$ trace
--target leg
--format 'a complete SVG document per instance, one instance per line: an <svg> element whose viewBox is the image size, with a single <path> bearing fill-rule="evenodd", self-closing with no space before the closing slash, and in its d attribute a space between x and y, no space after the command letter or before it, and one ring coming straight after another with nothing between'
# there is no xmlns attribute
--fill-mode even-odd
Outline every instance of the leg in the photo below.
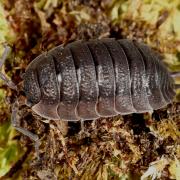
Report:
<svg viewBox="0 0 180 180"><path fill-rule="evenodd" d="M85 136L90 136L90 134L85 127L85 121L87 120L80 119L81 125L81 131L79 132L82 137Z"/></svg>
<svg viewBox="0 0 180 180"><path fill-rule="evenodd" d="M81 121L81 132L85 132L84 124L84 120L83 119L79 120Z"/></svg>
<svg viewBox="0 0 180 180"><path fill-rule="evenodd" d="M92 122L92 129L95 130L97 129L97 119L93 119Z"/></svg>
<svg viewBox="0 0 180 180"><path fill-rule="evenodd" d="M2 68L2 67L5 62L5 59L6 61L8 54L9 56L10 48L8 45L5 45L5 49L3 53L1 58L0 59L0 72ZM6 85L12 89L18 90L17 89L17 88L15 84L10 80L5 76L7 75L4 75L1 71L0 74L0 79L2 79L6 84Z"/></svg>
<svg viewBox="0 0 180 180"><path fill-rule="evenodd" d="M172 73L170 74L172 78L180 78L180 72L174 72L176 73Z"/></svg>
<svg viewBox="0 0 180 180"><path fill-rule="evenodd" d="M5 47L5 49L3 53L1 58L0 59L0 69L1 69L4 63L7 58L7 56L8 56L10 51L10 47L7 45L5 45L4 49Z"/></svg>
<svg viewBox="0 0 180 180"><path fill-rule="evenodd" d="M68 121L58 120L54 120L54 122L56 123L58 130L63 134L61 135L66 136L68 132Z"/></svg>
<svg viewBox="0 0 180 180"><path fill-rule="evenodd" d="M173 79L174 79L175 83L175 89L180 89L180 84L178 84L179 79L178 81L179 78L180 80L180 72L174 72L176 73L172 73L170 74ZM177 79L177 83L176 81Z"/></svg>
<svg viewBox="0 0 180 180"><path fill-rule="evenodd" d="M39 149L40 141L37 135L21 127L20 127L17 117L17 115L19 104L18 102L17 99L13 105L12 109L11 122L13 127L17 130L23 134L27 136L33 141L35 142L35 150L39 161Z"/></svg>

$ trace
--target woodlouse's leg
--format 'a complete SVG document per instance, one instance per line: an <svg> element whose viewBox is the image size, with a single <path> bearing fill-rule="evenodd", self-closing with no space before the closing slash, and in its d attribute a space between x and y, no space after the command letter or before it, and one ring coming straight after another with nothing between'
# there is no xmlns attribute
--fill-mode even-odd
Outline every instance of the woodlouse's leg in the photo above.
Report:
<svg viewBox="0 0 180 180"><path fill-rule="evenodd" d="M5 44L5 49L3 53L1 58L0 59L0 67L1 69L4 63L7 58L7 56L8 56L10 51L10 47L6 45Z"/></svg>
<svg viewBox="0 0 180 180"><path fill-rule="evenodd" d="M79 120L81 121L81 132L85 132L84 124L84 120L83 119Z"/></svg>
<svg viewBox="0 0 180 180"><path fill-rule="evenodd" d="M3 53L1 58L0 59L0 79L2 79L6 84L6 85L12 89L13 89L17 90L17 86L10 80L6 77L6 75L1 72L2 67L5 62L5 61L7 58L11 49L10 48L8 45L5 45L5 49Z"/></svg>
<svg viewBox="0 0 180 180"><path fill-rule="evenodd" d="M174 72L176 73L172 73L170 74L173 79L174 79L175 83L174 87L175 85L175 89L180 89L180 84L176 83L176 78L178 83L178 79L180 79L180 72Z"/></svg>
<svg viewBox="0 0 180 180"><path fill-rule="evenodd" d="M18 119L19 121L17 114L19 108L19 104L17 100L16 100L12 107L12 111L11 120L12 126L17 130L23 134L27 136L33 141L34 141L35 145L35 151L37 155L39 161L40 158L39 157L39 150L40 142L39 137L35 134L34 134L31 132L21 127L20 126L19 122Z"/></svg>
<svg viewBox="0 0 180 180"><path fill-rule="evenodd" d="M93 130L97 129L97 119L94 119L92 123L92 126Z"/></svg>
<svg viewBox="0 0 180 180"><path fill-rule="evenodd" d="M68 132L68 121L56 120L53 121L56 123L58 130L63 134L61 135L66 136Z"/></svg>
<svg viewBox="0 0 180 180"><path fill-rule="evenodd" d="M172 78L180 78L180 72L175 72L170 74Z"/></svg>

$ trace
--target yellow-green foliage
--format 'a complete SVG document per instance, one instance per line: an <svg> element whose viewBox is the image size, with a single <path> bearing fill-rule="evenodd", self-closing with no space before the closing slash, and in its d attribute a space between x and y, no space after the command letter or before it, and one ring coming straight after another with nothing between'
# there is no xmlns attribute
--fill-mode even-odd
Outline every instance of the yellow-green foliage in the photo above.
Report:
<svg viewBox="0 0 180 180"><path fill-rule="evenodd" d="M0 0L0 53L1 55L4 49L2 45L2 43L12 43L15 37L13 32L9 25L7 20L6 19L6 14L4 9L3 6L2 0Z"/></svg>
<svg viewBox="0 0 180 180"><path fill-rule="evenodd" d="M9 120L6 121L8 122L1 124L0 125L0 177L4 175L7 171L8 172L12 165L14 163L18 160L21 154L19 154L18 146L16 140L13 140L14 134L15 136L14 131L11 126L9 122ZM10 31L9 25L6 19L6 14L3 8L3 5L1 0L0 3L0 56L1 56L4 50L3 43L12 43L14 38L12 29ZM0 111L3 111L3 108L5 108L4 100L5 96L5 90L0 89ZM0 118L2 118L1 115Z"/></svg>
<svg viewBox="0 0 180 180"><path fill-rule="evenodd" d="M135 38L143 40L155 48L161 51L168 66L173 71L180 71L180 0L112 0L104 9L105 19L109 18L108 27L117 26L121 30L120 32L123 37L131 38ZM116 121L114 119L109 122L110 126L107 126L106 120L103 127L99 127L98 131L102 131L101 140L97 139L97 142L88 146L79 146L77 152L69 149L67 157L71 160L69 163L60 164L55 170L64 180L63 174L67 174L67 177L74 173L78 173L78 168L81 164L81 168L79 168L83 179L88 179L88 177L93 176L98 179L107 179L110 177L120 176L125 179L128 179L128 174L127 163L135 164L144 157L139 147L134 142L134 136L131 130L130 132L121 124L123 120ZM70 20L75 24L73 28L82 23L90 23L92 18L91 12L94 6L82 5L74 5L69 9L68 1L58 0L41 0L39 1L34 1L32 6L34 9L40 22L40 28L45 33L47 29L51 29L51 24L47 21L47 17L53 12L55 15L53 23L58 26L60 35L63 34L60 30L67 32L70 31L74 31L74 29L64 29L67 27L71 28L71 26L66 26L69 14L74 18ZM15 135L14 130L9 123L3 123L0 126L0 177L5 174L20 157L22 154L19 150L17 143L13 138ZM15 38L13 31L6 19L6 14L9 14L3 8L3 0L0 0L0 53L1 55L4 49L1 43L4 42L12 43L18 36L18 30ZM165 120L155 124L157 129L150 128L152 133L154 133L159 139L166 139L170 137L176 142L179 136L178 127L173 122L175 121ZM172 178L179 178L179 162L176 158L170 161L168 158L169 171ZM120 142L124 139L128 148L131 153L127 152L122 149L117 149L114 139L107 140L111 137L115 137L115 131L120 139L121 136ZM5 96L5 91L0 89L0 108L4 101L2 100ZM109 149L110 156L105 156L100 153L105 152L105 148ZM29 29L24 28L21 35L24 35ZM84 157L84 161L81 161L77 158L81 156ZM176 154L178 159L180 155L180 150ZM123 155L126 160L126 163L122 161ZM58 6L61 2L62 7L58 9ZM59 157L59 159L62 154L67 151L62 151ZM161 172L164 168L164 166L157 172ZM21 3L25 2L27 6L27 1L22 0ZM142 167L148 171L148 164L147 167ZM69 0L69 3L76 2ZM103 132L105 140L103 142ZM75 146L79 141L75 141ZM67 136L66 141L70 140ZM52 31L50 35L54 36ZM42 170L42 176L45 174ZM66 22L62 22L65 18ZM117 122L120 124L112 124ZM53 132L57 135L57 131ZM64 149L64 141L62 140ZM27 20L24 18L23 22ZM29 52L33 50L30 48ZM61 22L62 26L58 23ZM101 2L107 2L102 0ZM22 49L22 55L24 53ZM106 161L100 161L106 159ZM107 133L104 132L106 129ZM94 19L95 24L96 19Z"/></svg>
<svg viewBox="0 0 180 180"><path fill-rule="evenodd" d="M17 161L22 154L20 152L19 154L18 146L16 140L13 140L14 136L15 136L15 132L12 128L10 124L11 123L4 123L4 124L0 126L0 177L7 173L13 164L14 163Z"/></svg>

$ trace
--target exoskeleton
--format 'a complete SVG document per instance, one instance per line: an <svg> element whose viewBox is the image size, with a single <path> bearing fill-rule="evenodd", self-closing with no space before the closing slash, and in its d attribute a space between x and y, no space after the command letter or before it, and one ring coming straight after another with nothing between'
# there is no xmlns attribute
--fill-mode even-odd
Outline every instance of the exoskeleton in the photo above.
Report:
<svg viewBox="0 0 180 180"><path fill-rule="evenodd" d="M119 114L141 113L151 111L162 108L171 102L175 94L173 84L173 80L165 67L158 58L156 54L147 45L126 39L119 40L111 39L104 39L100 40L79 41L68 44L65 47L61 45L39 56L32 61L27 68L24 77L24 90L26 94L28 104L32 106L32 110L43 117L56 120L69 120L73 121L82 119L87 120L96 119L100 117L110 117Z"/></svg>

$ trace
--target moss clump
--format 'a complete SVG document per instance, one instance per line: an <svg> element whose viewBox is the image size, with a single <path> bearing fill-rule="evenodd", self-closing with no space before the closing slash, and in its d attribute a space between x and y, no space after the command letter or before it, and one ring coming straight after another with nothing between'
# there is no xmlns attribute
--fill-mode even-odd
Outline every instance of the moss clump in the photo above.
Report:
<svg viewBox="0 0 180 180"><path fill-rule="evenodd" d="M59 122L60 124L53 122L49 124L41 122L42 118L34 114L31 110L24 106L20 107L19 115L22 126L37 134L41 139L40 156L41 154L41 162L36 162L33 144L28 138L19 133L16 136L7 122L10 116L11 103L14 99L15 93L1 83L0 92L1 99L8 98L9 106L2 100L0 106L1 124L0 139L2 146L0 149L0 166L3 171L0 171L0 175L6 174L3 178L14 178L23 177L29 179L67 179L65 178L77 179L123 179L151 177L160 177L166 179L179 177L178 171L180 155L179 146L179 103L177 102L159 111L155 111L152 115L148 114L123 116L118 116L114 118L100 119L95 122L86 121L84 127L85 132L81 131L81 127L80 122L74 123L67 123ZM29 62L42 52L47 50L57 45L80 39L100 38L105 37L126 38L130 38L145 42L161 53L167 66L172 72L180 70L179 57L180 50L179 43L180 38L179 29L180 5L178 0L171 2L167 0L161 2L157 0L129 1L123 1L115 0L111 1L91 0L86 1L82 0L59 1L55 0L42 0L38 1L34 0L27 1L21 0L9 0L0 2L0 42L6 41L12 45L12 53L16 58L10 58L6 61L3 71L11 76L12 80L21 87L21 80L20 75L24 72ZM25 151L24 155L19 149L15 139L18 139Z"/></svg>

